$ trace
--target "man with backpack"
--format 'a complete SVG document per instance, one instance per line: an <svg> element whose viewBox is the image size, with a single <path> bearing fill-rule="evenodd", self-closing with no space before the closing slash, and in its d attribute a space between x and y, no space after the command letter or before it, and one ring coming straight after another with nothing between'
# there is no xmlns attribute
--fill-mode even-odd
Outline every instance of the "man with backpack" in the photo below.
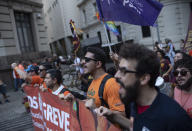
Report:
<svg viewBox="0 0 192 131"><path fill-rule="evenodd" d="M95 47L91 47L87 48L85 56L83 62L82 61L83 66L84 74L90 74L93 78L93 79L88 89L87 94L87 99L85 103L85 106L90 109L93 109L97 107L104 106L108 108L113 111L116 111L124 113L124 106L120 99L119 93L118 93L120 88L119 84L116 82L115 78L114 78L105 72L105 65L106 57L105 53L102 49ZM65 99L69 99L67 98L65 97Z"/></svg>

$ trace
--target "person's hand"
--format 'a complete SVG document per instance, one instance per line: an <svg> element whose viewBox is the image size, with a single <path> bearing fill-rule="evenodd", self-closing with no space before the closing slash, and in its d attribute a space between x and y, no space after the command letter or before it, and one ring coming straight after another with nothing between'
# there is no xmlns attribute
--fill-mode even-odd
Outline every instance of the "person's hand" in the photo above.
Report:
<svg viewBox="0 0 192 131"><path fill-rule="evenodd" d="M40 90L43 92L49 91L48 90L48 88L45 88L40 86Z"/></svg>
<svg viewBox="0 0 192 131"><path fill-rule="evenodd" d="M166 73L162 75L163 78L169 75Z"/></svg>
<svg viewBox="0 0 192 131"><path fill-rule="evenodd" d="M114 53L114 58L117 62L119 59L119 57L117 53Z"/></svg>
<svg viewBox="0 0 192 131"><path fill-rule="evenodd" d="M110 116L112 113L113 112L109 109L105 107L101 106L100 107L95 109L94 111L100 116Z"/></svg>
<svg viewBox="0 0 192 131"><path fill-rule="evenodd" d="M110 52L109 55L112 60L113 60L114 54L113 52Z"/></svg>
<svg viewBox="0 0 192 131"><path fill-rule="evenodd" d="M75 97L70 93L66 94L68 95L60 94L59 93L59 97L61 100L72 101L73 101Z"/></svg>
<svg viewBox="0 0 192 131"><path fill-rule="evenodd" d="M28 84L24 83L21 85L21 89L22 89Z"/></svg>
<svg viewBox="0 0 192 131"><path fill-rule="evenodd" d="M117 53L110 52L109 57L110 55L110 58L114 61L118 61L119 59L119 57Z"/></svg>
<svg viewBox="0 0 192 131"><path fill-rule="evenodd" d="M85 107L89 109L95 109L96 108L95 101L94 99L89 99L85 101Z"/></svg>

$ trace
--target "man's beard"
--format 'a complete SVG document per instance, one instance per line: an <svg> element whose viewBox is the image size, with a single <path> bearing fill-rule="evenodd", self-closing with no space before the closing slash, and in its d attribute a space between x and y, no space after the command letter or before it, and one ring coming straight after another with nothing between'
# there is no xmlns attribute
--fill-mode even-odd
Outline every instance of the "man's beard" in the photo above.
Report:
<svg viewBox="0 0 192 131"><path fill-rule="evenodd" d="M132 103L130 102L135 102L137 100L139 93L140 83L141 82L137 79L134 84L129 86L125 86L119 79L115 80L121 85L121 88L124 88L126 93L125 96L123 96L120 94L119 93L121 101L126 105Z"/></svg>
<svg viewBox="0 0 192 131"><path fill-rule="evenodd" d="M178 85L178 87L177 88L181 90L188 91L190 91L190 89L192 85L192 77L188 79L186 83L182 85Z"/></svg>

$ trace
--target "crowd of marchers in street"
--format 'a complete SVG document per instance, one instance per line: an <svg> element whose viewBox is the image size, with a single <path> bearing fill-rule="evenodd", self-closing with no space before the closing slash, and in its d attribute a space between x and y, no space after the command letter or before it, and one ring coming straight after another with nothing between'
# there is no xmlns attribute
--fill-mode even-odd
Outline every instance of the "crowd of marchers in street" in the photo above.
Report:
<svg viewBox="0 0 192 131"><path fill-rule="evenodd" d="M15 91L19 90L19 85L21 85L21 89L27 85L31 85L35 88L39 88L42 91L51 93L62 100L69 101L76 99L83 100L87 109L93 110L100 116L104 116L119 128L128 130L139 131L192 131L192 59L191 54L185 53L183 41L182 41L180 50L175 50L174 45L170 39L165 39L165 43L155 43L154 50L149 49L143 45L135 43L124 43L121 47L119 52L110 52L110 57L114 63L114 67L110 67L107 71L105 66L106 62L106 54L100 47L88 47L84 53L84 57L80 58L75 55L72 66L76 66L76 71L81 81L81 85L80 89L85 92L83 95L69 90L63 83L60 68L61 60L56 58L55 59L47 58L41 61L41 63L32 63L26 64L25 62L15 63L12 64L13 74L15 82ZM30 108L28 104L25 104L27 111L30 112ZM28 103L27 98L25 98L23 103Z"/></svg>

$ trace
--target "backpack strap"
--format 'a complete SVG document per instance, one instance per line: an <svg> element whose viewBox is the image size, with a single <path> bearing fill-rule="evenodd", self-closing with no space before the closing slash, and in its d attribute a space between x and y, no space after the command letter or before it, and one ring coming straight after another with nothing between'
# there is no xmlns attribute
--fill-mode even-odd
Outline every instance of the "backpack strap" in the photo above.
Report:
<svg viewBox="0 0 192 131"><path fill-rule="evenodd" d="M62 94L66 91L70 91L64 87L60 92L59 94Z"/></svg>
<svg viewBox="0 0 192 131"><path fill-rule="evenodd" d="M101 83L99 88L99 92L98 92L101 103L101 106L105 106L109 108L108 104L107 103L103 98L103 94L106 81L111 78L114 76L112 76L108 74L108 75L105 76Z"/></svg>

